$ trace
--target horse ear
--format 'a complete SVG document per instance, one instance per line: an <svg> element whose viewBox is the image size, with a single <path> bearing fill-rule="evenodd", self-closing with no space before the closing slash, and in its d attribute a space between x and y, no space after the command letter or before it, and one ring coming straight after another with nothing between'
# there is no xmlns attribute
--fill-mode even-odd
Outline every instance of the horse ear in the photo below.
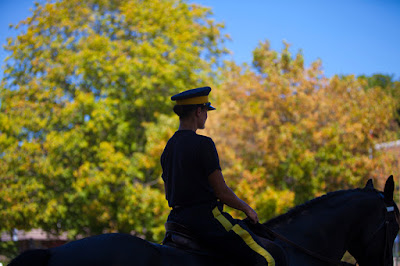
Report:
<svg viewBox="0 0 400 266"><path fill-rule="evenodd" d="M393 199L394 188L394 184L393 175L390 175L385 184L384 193L385 198L388 199Z"/></svg>
<svg viewBox="0 0 400 266"><path fill-rule="evenodd" d="M370 178L367 182L366 187L365 185L365 189L373 190L374 189L373 180L371 179Z"/></svg>

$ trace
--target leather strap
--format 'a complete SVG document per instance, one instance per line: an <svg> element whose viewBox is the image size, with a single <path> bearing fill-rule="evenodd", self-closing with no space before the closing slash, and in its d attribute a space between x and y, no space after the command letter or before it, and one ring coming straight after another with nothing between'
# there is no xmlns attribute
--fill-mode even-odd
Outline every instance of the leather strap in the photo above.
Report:
<svg viewBox="0 0 400 266"><path fill-rule="evenodd" d="M262 224L260 224L267 234L269 234L282 241L307 254L322 261L330 264L331 265L338 265L342 262L341 261L337 261L326 257L319 254L315 252L313 252L297 244L283 236L279 234ZM259 234L261 230L257 230L257 234ZM354 265L352 264L347 264L350 265Z"/></svg>

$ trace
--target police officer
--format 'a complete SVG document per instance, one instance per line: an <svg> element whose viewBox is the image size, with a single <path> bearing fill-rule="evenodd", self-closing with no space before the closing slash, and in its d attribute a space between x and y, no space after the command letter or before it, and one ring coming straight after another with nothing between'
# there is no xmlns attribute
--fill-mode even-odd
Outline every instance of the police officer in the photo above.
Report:
<svg viewBox="0 0 400 266"><path fill-rule="evenodd" d="M199 238L229 258L244 265L275 265L275 260L271 255L259 242L243 221L234 219L227 213L223 212L223 204L244 212L252 223L259 223L257 213L245 202L239 198L226 184L222 174L217 151L212 138L196 134L196 130L205 128L208 112L215 109L210 103L208 99L211 87L203 87L185 91L171 97L172 101L177 101L173 111L179 116L179 128L168 142L161 157L161 163L163 171L162 176L164 183L167 202L172 209L167 221L179 223L196 232Z"/></svg>

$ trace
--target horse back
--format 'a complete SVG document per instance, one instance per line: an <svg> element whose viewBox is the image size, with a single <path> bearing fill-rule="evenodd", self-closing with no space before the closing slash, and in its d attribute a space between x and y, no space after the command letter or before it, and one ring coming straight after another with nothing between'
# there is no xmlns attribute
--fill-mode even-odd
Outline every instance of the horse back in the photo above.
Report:
<svg viewBox="0 0 400 266"><path fill-rule="evenodd" d="M47 265L51 266L55 265L60 266L67 266L73 265L77 266L90 265L96 265L100 266L105 265L117 265L121 266L128 265L160 265L161 259L159 250L147 241L131 235L115 233L116 234L105 234L86 238L71 242L61 246L54 248L50 250L51 255Z"/></svg>
<svg viewBox="0 0 400 266"><path fill-rule="evenodd" d="M23 266L27 265L34 266L38 266L47 265L50 257L50 251L46 249L35 249L31 250L28 250L24 252L12 260L8 265L11 266Z"/></svg>
<svg viewBox="0 0 400 266"><path fill-rule="evenodd" d="M205 253L184 250L169 246L163 245L155 244L134 236L126 234L115 233L113 234L105 234L86 238L70 242L64 245L54 248L46 250L30 250L23 253L14 259L10 265L13 266L25 265L44 266L68 266L72 265L77 266L89 266L87 265L106 266L114 265L123 266L131 266L129 265L142 266L148 265L157 266L183 265L200 266L206 265L211 266L231 265L229 263Z"/></svg>

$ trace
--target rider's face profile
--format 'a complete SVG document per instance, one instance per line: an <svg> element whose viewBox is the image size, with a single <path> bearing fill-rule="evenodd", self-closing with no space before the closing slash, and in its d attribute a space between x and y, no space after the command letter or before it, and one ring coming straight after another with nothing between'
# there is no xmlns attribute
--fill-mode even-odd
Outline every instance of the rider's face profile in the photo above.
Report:
<svg viewBox="0 0 400 266"><path fill-rule="evenodd" d="M207 110L208 109L203 108L199 108L198 111L198 125L197 125L199 129L203 129L205 128L205 124L208 117Z"/></svg>

